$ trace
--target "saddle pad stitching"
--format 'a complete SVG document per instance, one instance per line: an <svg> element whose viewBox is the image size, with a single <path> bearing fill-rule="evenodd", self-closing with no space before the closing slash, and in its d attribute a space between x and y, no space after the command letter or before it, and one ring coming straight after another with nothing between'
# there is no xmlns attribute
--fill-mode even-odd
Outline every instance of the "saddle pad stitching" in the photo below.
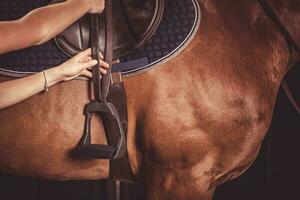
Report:
<svg viewBox="0 0 300 200"><path fill-rule="evenodd" d="M5 68L0 68L0 75L2 76L6 76L12 78L21 78L31 75L38 73L42 73L40 72L19 72L11 70L3 69ZM86 81L91 80L83 76L81 76L74 79L75 80L84 80Z"/></svg>
<svg viewBox="0 0 300 200"><path fill-rule="evenodd" d="M186 38L172 51L168 54L149 64L138 68L122 72L122 77L126 78L129 77L141 74L149 71L157 67L161 64L163 64L169 61L175 57L183 51L190 43L194 38L196 34L198 31L201 21L201 8L198 1L196 0L192 0L193 5L195 9L195 19L192 27ZM34 74L39 72L23 72L11 70L9 70L0 67L0 75L12 77L19 78ZM90 80L87 78L82 76L80 77L75 78L75 80Z"/></svg>
<svg viewBox="0 0 300 200"><path fill-rule="evenodd" d="M9 77L13 76L18 78L19 76L20 78L23 77L34 74L34 72L18 72L13 70L9 70L2 68L0 68L0 74L4 76L9 76Z"/></svg>

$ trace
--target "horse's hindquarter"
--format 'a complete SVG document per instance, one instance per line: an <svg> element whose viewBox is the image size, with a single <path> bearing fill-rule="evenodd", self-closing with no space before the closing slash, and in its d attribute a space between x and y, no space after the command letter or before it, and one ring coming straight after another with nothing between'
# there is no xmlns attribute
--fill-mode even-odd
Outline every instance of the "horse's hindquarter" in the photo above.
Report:
<svg viewBox="0 0 300 200"><path fill-rule="evenodd" d="M71 81L58 84L52 87L48 93L41 93L36 95L21 103L0 111L0 143L1 147L0 156L0 166L3 171L24 176L38 177L58 180L71 179L90 179L107 178L108 174L108 161L103 161L87 160L79 159L72 155L72 151L81 138L83 132L84 116L83 114L84 106L89 100L88 91L88 85L86 81ZM94 141L105 143L105 139L102 133L102 127L97 123L93 123ZM6 80L2 76L1 80Z"/></svg>
<svg viewBox="0 0 300 200"><path fill-rule="evenodd" d="M137 77L126 79L127 92L130 100L129 107L134 107L137 113L136 142L142 141L141 150L145 168L146 180L149 191L150 199L199 199L202 193L204 199L208 199L215 186L239 175L248 168L255 158L269 126L280 82L284 74L288 56L284 41L279 34L274 32L274 28L259 8L257 4L241 2L222 2L200 1L202 8L202 23L197 36L187 49L170 62L150 72Z"/></svg>

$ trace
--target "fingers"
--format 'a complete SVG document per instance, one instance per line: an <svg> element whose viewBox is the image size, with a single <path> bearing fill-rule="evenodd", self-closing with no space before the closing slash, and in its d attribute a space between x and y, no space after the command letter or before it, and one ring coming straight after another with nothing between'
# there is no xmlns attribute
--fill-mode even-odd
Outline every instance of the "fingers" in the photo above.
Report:
<svg viewBox="0 0 300 200"><path fill-rule="evenodd" d="M113 64L117 64L121 62L119 61L121 60L117 59L113 61Z"/></svg>
<svg viewBox="0 0 300 200"><path fill-rule="evenodd" d="M80 72L79 76L85 76L89 78L92 78L92 73L88 70L84 70ZM107 72L107 71L101 68L100 69L101 73L106 74Z"/></svg>
<svg viewBox="0 0 300 200"><path fill-rule="evenodd" d="M104 57L102 53L100 51L98 55L100 59L100 61L99 59L100 65L101 67L105 69L108 69L109 68L109 64L107 62L103 61Z"/></svg>
<svg viewBox="0 0 300 200"><path fill-rule="evenodd" d="M92 58L93 57L89 56L85 58L80 62L86 62L92 60Z"/></svg>
<svg viewBox="0 0 300 200"><path fill-rule="evenodd" d="M103 58L103 56L101 52L99 52L99 61L93 60L91 56L91 50L90 48L88 49L83 51L77 54L75 57L77 57L78 60L79 58L79 62L81 66L80 69L80 71L83 71L85 76L87 76L91 75L91 72L87 73L88 69L90 69L95 66L99 62L100 67L100 71L102 74L106 74L107 73L107 69L110 67L109 64L102 60Z"/></svg>
<svg viewBox="0 0 300 200"><path fill-rule="evenodd" d="M78 56L78 57L83 59L92 55L91 48L89 48L87 49L82 51L77 54L76 56ZM99 58L103 60L104 58L103 54L100 52L98 54Z"/></svg>
<svg viewBox="0 0 300 200"><path fill-rule="evenodd" d="M81 55L78 55L82 58L82 62L83 61L91 60L92 59L91 54L91 48L88 49L79 53ZM103 60L104 58L103 54L100 52L98 54L99 59Z"/></svg>
<svg viewBox="0 0 300 200"><path fill-rule="evenodd" d="M100 68L100 72L103 74L107 74L107 70L106 69Z"/></svg>
<svg viewBox="0 0 300 200"><path fill-rule="evenodd" d="M89 48L85 50L78 53L75 57L76 58L80 61L82 61L88 57L92 56L91 55L91 48Z"/></svg>
<svg viewBox="0 0 300 200"><path fill-rule="evenodd" d="M88 61L84 63L82 63L81 70L85 70L90 69L96 65L97 63L97 61L93 60L89 60L91 61ZM100 71L102 74L106 74L107 72L108 67L109 69L109 65L105 62L101 60L99 61L100 63Z"/></svg>
<svg viewBox="0 0 300 200"><path fill-rule="evenodd" d="M87 49L81 52L76 55L81 62L85 62L93 60L91 56L91 48L90 48L88 49ZM105 68L109 68L109 67L108 63L107 63L103 61L104 57L102 53L100 51L98 54L100 61L100 66L104 67Z"/></svg>
<svg viewBox="0 0 300 200"><path fill-rule="evenodd" d="M81 64L81 70L82 70L86 69L91 68L96 65L97 65L98 62L95 60L89 60L89 61L82 63Z"/></svg>
<svg viewBox="0 0 300 200"><path fill-rule="evenodd" d="M109 64L102 60L99 60L100 64L101 67L107 69L109 68Z"/></svg>
<svg viewBox="0 0 300 200"><path fill-rule="evenodd" d="M100 52L98 54L99 58L103 60L104 58L103 54Z"/></svg>
<svg viewBox="0 0 300 200"><path fill-rule="evenodd" d="M105 1L103 0L90 0L91 1L90 5L90 9L89 12L92 13L98 13L98 14L102 13L105 7Z"/></svg>
<svg viewBox="0 0 300 200"><path fill-rule="evenodd" d="M92 73L91 72L87 70L84 70L80 72L80 75L85 76L91 78L92 78Z"/></svg>

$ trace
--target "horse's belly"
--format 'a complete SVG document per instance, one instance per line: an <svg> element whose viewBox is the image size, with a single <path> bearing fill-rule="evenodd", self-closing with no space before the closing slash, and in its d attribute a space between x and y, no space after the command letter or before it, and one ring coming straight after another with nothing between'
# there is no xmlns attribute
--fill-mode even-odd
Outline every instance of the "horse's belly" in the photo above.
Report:
<svg viewBox="0 0 300 200"><path fill-rule="evenodd" d="M18 175L60 180L71 179L91 179L106 178L108 175L108 161L102 161L81 159L73 155L73 151L82 136L84 119L83 110L85 104L88 100L87 91L87 86L85 82L76 82L63 83L51 88L48 94L39 94L23 102L9 108L0 111L0 144L1 148L0 155L0 168L2 171ZM94 123L93 127L94 135L94 141L105 143L105 140L100 123ZM77 94L84 94L80 96Z"/></svg>

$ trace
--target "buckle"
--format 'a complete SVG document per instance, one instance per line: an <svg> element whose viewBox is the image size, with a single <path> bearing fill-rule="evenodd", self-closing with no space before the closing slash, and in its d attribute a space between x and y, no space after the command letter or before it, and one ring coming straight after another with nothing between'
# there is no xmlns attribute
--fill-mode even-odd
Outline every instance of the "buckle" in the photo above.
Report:
<svg viewBox="0 0 300 200"><path fill-rule="evenodd" d="M126 141L122 124L118 113L115 107L112 103L106 102L92 102L87 104L85 108L85 119L84 132L80 142L76 149L76 151L80 156L97 159L108 159L112 160L120 158L125 155L126 151ZM100 115L102 119L104 129L106 134L107 140L108 145L100 144L91 144L91 121L93 114L97 114L96 113Z"/></svg>

